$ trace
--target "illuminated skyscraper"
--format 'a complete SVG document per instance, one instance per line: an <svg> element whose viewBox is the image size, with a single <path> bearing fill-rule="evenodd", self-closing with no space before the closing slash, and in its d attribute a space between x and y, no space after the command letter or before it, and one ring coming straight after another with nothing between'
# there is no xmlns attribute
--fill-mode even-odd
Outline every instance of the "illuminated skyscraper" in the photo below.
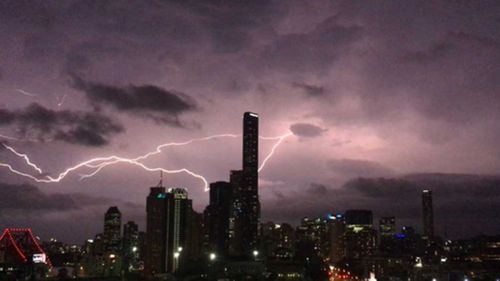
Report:
<svg viewBox="0 0 500 281"><path fill-rule="evenodd" d="M256 178L258 167L258 123L259 119L257 114L249 112L245 112L243 119L243 171L249 174L253 174L254 177L250 178L248 183L253 184L252 188L256 189L257 185L257 178Z"/></svg>
<svg viewBox="0 0 500 281"><path fill-rule="evenodd" d="M169 189L166 193L164 187L152 187L149 195L147 199L146 245L145 272L147 276L152 276L159 273L173 272L177 271L181 263L187 256L185 251L190 245L187 244L189 224L189 218L192 212L192 202L188 197L186 189L176 188Z"/></svg>
<svg viewBox="0 0 500 281"><path fill-rule="evenodd" d="M327 224L330 242L330 250L329 255L330 261L335 263L340 261L345 258L345 234L346 228L344 219L343 215L339 214L335 215L329 215Z"/></svg>
<svg viewBox="0 0 500 281"><path fill-rule="evenodd" d="M365 257L370 256L374 253L376 244L376 232L373 228L373 215L371 211L367 210L347 210L345 214L346 234L345 232L346 257L357 260Z"/></svg>
<svg viewBox="0 0 500 281"><path fill-rule="evenodd" d="M422 191L423 214L423 237L426 239L433 239L434 235L433 211L432 191L427 189Z"/></svg>
<svg viewBox="0 0 500 281"><path fill-rule="evenodd" d="M260 208L258 193L258 141L259 137L258 132L259 121L257 113L245 112L243 119L243 168L240 175L232 174L231 184L233 185L233 197L231 225L234 226L234 233L231 244L232 253L236 255L246 256L250 256L257 247L257 242L259 230Z"/></svg>
<svg viewBox="0 0 500 281"><path fill-rule="evenodd" d="M166 227L167 235L166 248L167 272L175 272L179 269L181 262L187 258L186 249L191 246L187 244L188 239L189 223L192 210L192 200L188 199L188 194L186 189L180 188L171 188L167 194L167 220Z"/></svg>
<svg viewBox="0 0 500 281"><path fill-rule="evenodd" d="M116 206L111 206L105 214L104 222L104 226L103 241L104 251L108 252L119 253L121 244L121 214L119 210Z"/></svg>

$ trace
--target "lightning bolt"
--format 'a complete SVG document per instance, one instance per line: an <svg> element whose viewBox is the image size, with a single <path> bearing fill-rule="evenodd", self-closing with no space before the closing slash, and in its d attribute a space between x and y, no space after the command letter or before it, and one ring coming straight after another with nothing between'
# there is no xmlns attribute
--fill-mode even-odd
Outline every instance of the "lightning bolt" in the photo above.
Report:
<svg viewBox="0 0 500 281"><path fill-rule="evenodd" d="M294 134L290 132L282 136L276 137L261 137L262 139L273 140L278 139L278 140L272 147L270 153L266 156L258 169L258 172L260 172L265 166L268 161L273 155L277 147L288 137Z"/></svg>
<svg viewBox="0 0 500 281"><path fill-rule="evenodd" d="M3 138L9 140L13 140L17 141L20 139L12 137L4 135L1 135L0 133L0 138Z"/></svg>
<svg viewBox="0 0 500 281"><path fill-rule="evenodd" d="M152 168L139 161L144 160L154 155L161 153L164 148L172 146L181 146L188 145L194 142L206 141L218 138L236 138L242 136L234 134L219 134L206 137L193 139L183 142L174 142L162 144L156 147L156 149L143 155L131 159L117 156L99 157L90 159L68 168L55 177L47 175L41 178L15 169L10 165L5 163L0 163L0 167L5 167L15 174L28 178L40 183L54 183L59 182L72 172L84 167L95 169L94 171L88 174L80 174L80 180L96 175L105 167L119 163L126 163L140 167L147 171L155 172L162 171L169 174L186 173L202 181L204 186L204 190L208 192L208 182L203 176L184 168L180 169L170 170L159 167ZM292 135L292 133L288 133L284 135L276 137L264 137L260 136L261 139L268 140L278 140L272 147L270 152L265 158L258 170L260 172L274 153L277 147L282 143L284 139ZM43 170L33 163L26 154L20 153L13 148L2 143L4 147L17 156L23 159L25 163L41 174L43 174Z"/></svg>
<svg viewBox="0 0 500 281"><path fill-rule="evenodd" d="M36 97L39 95L31 93L22 89L16 89L14 90L24 95L32 97Z"/></svg>
<svg viewBox="0 0 500 281"><path fill-rule="evenodd" d="M29 157L25 154L20 153L11 147L7 145L2 143L2 144L6 149L10 151L17 156L23 159L24 159L25 163L30 166L40 174L44 173L43 172L38 166L30 161Z"/></svg>

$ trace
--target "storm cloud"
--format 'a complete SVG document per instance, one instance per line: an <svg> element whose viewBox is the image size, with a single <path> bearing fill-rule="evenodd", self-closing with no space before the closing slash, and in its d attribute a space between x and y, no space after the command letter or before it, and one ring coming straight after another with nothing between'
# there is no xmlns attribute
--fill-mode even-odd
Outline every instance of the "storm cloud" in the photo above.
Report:
<svg viewBox="0 0 500 281"><path fill-rule="evenodd" d="M0 207L2 211L35 211L39 212L54 211L52 212L76 210L95 205L104 205L113 202L108 198L91 196L83 193L72 193L68 194L60 193L47 194L43 192L36 186L29 184L11 184L0 182L0 192L3 194L0 203Z"/></svg>
<svg viewBox="0 0 500 281"><path fill-rule="evenodd" d="M48 141L54 140L74 144L89 146L102 146L108 144L113 135L123 132L124 130L121 124L107 116L93 112L86 112L65 110L59 111L49 109L37 103L33 103L24 109L14 110L0 109L0 126L14 126L16 132L19 137L27 140Z"/></svg>
<svg viewBox="0 0 500 281"><path fill-rule="evenodd" d="M320 136L325 132L328 130L315 125L306 123L297 123L290 126L290 129L294 135L302 137L316 137Z"/></svg>
<svg viewBox="0 0 500 281"><path fill-rule="evenodd" d="M89 82L83 80L75 77L74 82L75 87L85 92L86 96L93 106L97 107L104 106L110 106L122 112L130 113L148 118L160 123L178 126L183 126L180 117L181 113L197 110L197 105L193 98L183 93L168 91L153 85L146 85L136 86L132 85L125 87L119 87Z"/></svg>
<svg viewBox="0 0 500 281"><path fill-rule="evenodd" d="M496 184L462 178L462 174L497 174L500 169L500 82L500 6L498 1L389 1L370 3L359 1L301 0L279 1L111 1L105 2L70 0L65 2L0 1L0 62L2 75L0 89L0 134L9 137L41 139L47 141L28 143L6 138L47 171L64 171L68 166L93 157L113 155L136 157L154 149L161 143L178 142L222 133L241 134L241 115L245 111L258 112L260 120L259 135L271 137L294 133L281 142L260 174L260 195L264 218L294 222L302 217L355 208L372 209L379 215L398 215L399 224L421 225L420 188L434 188L438 233L443 234L446 225L458 235L480 233L484 224L495 231ZM241 144L237 138L223 138L171 147L147 159L147 166L173 169L188 168L205 177L209 182L226 179L229 171L241 167ZM131 202L144 202L147 192L138 188L156 184L157 178L135 166L111 166L85 181L76 181L75 174L56 184L39 185L40 189L53 188L110 197L119 194ZM197 210L202 212L208 200L198 180L183 173L169 176L165 183L171 186L186 186ZM58 116L65 111L77 116L76 121L21 121L33 102ZM449 173L458 183L429 182L429 173ZM264 138L259 145L259 160L264 160L276 142ZM102 227L101 207L84 222ZM2 169L2 176L16 184L26 179ZM102 117L95 128L80 120L86 115ZM399 176L426 172L425 181ZM84 228L65 218L57 222L77 228ZM12 157L10 164L24 170L22 162ZM37 95L24 95L15 89L24 89ZM62 141L83 144L66 146ZM83 210L78 219L86 216Z"/></svg>
<svg viewBox="0 0 500 281"><path fill-rule="evenodd" d="M293 83L293 87L295 87L301 89L305 92L307 96L314 97L320 97L324 95L325 95L325 91L324 87L313 85L308 84L304 83L299 83L295 82L297 83Z"/></svg>
<svg viewBox="0 0 500 281"><path fill-rule="evenodd" d="M350 178L362 176L368 177L381 176L385 176L390 175L395 173L390 169L379 163L374 161L355 159L347 159L332 159L327 162L327 167L333 172Z"/></svg>

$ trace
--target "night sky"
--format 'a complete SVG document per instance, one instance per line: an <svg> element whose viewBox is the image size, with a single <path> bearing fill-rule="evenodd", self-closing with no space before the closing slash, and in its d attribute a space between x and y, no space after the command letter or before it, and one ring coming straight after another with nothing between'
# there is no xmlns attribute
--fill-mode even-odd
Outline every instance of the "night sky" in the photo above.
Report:
<svg viewBox="0 0 500 281"><path fill-rule="evenodd" d="M304 216L317 216L356 208L371 209L377 216L396 215L399 227L408 224L421 229L421 189L433 189L437 234L452 238L500 233L500 124L500 2L493 1L190 1L0 1L0 141L31 158L47 175L56 176L68 167L95 157L114 155L133 158L154 150L158 144L228 133L241 135L243 111L259 113L261 136L273 137L294 133L281 143L259 176L263 220L297 223ZM136 166L123 163L106 167L93 177L80 180L80 175L93 171L87 167L70 173L58 183L39 183L0 167L0 226L30 226L43 240L52 237L78 244L102 231L104 212L114 204L122 211L123 221L134 220L144 229L146 195L160 180L159 172L148 172ZM170 148L143 161L149 167L172 169L187 168L211 181L228 180L230 170L241 169L241 137L227 137ZM208 199L200 179L181 173L164 175L164 185L186 187L197 211L202 211ZM26 173L38 174L21 159L1 145L0 161ZM261 162L277 140L260 140Z"/></svg>

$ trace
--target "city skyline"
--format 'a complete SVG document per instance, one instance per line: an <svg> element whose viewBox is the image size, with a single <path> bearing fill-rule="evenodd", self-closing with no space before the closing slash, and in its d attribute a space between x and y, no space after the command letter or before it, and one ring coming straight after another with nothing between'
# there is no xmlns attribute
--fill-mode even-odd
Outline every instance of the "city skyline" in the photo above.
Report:
<svg viewBox="0 0 500 281"><path fill-rule="evenodd" d="M231 171L241 167L241 113L258 112L260 123L259 135L275 139L260 138L256 164L265 166L258 176L261 221L298 223L302 216L314 217L351 209L372 209L375 222L381 217L396 217L397 226L414 225L422 233L422 189L432 190L435 236L463 237L500 233L498 222L500 175L499 125L500 113L499 84L496 78L500 75L500 6L494 0L477 3L434 2L382 3L367 5L349 1L225 2L104 3L79 1L21 3L17 1L0 2L0 142L26 155L44 171L41 175L19 155L0 144L0 161L31 175L55 177L67 168L92 158L116 155L130 159L154 150L162 143L183 142L225 133L231 136L167 147L143 162L148 166L172 170L186 168L210 182L229 181ZM39 183L0 167L0 227L32 227L41 237L79 243L102 229L102 216L110 206L118 206L124 222L132 220L145 230L145 196L158 181L159 171L149 172L136 165L121 163L104 167L95 176L84 178L97 167L76 170L57 183ZM187 188L195 210L201 213L210 201L201 178L186 173L164 174L164 186ZM263 161L275 148L273 157Z"/></svg>

